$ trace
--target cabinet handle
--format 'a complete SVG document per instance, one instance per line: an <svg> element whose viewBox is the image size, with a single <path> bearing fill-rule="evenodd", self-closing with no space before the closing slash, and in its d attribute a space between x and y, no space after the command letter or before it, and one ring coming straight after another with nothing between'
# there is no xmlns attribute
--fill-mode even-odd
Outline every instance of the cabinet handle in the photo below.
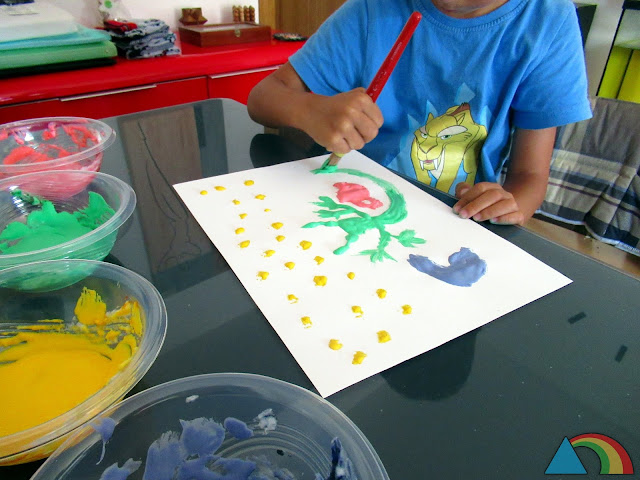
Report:
<svg viewBox="0 0 640 480"><path fill-rule="evenodd" d="M131 92L156 88L157 84L148 85L119 89L106 91L79 95L60 98L61 102L71 101L90 98L100 97L104 96Z"/></svg>
<svg viewBox="0 0 640 480"><path fill-rule="evenodd" d="M213 75L209 75L209 79L225 78L223 77L235 76L254 73L268 71L272 70L274 71L278 69L281 65L274 65L276 66L263 67L254 69L238 71Z"/></svg>

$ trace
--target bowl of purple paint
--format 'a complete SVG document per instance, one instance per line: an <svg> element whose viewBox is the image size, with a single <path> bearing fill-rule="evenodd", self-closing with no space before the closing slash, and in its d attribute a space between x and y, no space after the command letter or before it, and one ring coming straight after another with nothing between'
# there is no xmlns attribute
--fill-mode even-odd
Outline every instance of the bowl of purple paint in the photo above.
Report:
<svg viewBox="0 0 640 480"><path fill-rule="evenodd" d="M32 480L92 478L104 480L154 478L191 479L227 478L241 480L389 480L385 468L370 442L350 419L330 403L306 389L265 376L240 373L215 373L178 379L143 391L108 409L92 422L75 433L38 469Z"/></svg>
<svg viewBox="0 0 640 480"><path fill-rule="evenodd" d="M83 170L96 172L100 170L104 150L115 141L115 131L105 123L97 120L79 117L47 117L24 120L0 125L0 179L33 172L52 170ZM67 187L71 190L79 187L69 183Z"/></svg>

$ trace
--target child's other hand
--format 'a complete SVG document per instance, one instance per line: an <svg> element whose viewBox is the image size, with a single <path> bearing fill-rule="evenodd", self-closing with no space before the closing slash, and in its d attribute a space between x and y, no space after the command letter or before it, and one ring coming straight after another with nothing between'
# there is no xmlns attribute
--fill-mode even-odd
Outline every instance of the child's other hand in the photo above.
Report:
<svg viewBox="0 0 640 480"><path fill-rule="evenodd" d="M520 209L513 195L504 189L500 184L488 182L482 182L471 186L467 183L461 182L456 187L456 196L459 200L453 207L454 212L463 218L472 218L477 221L482 221L489 220L493 223L502 224L515 224L522 225L525 220L525 215Z"/></svg>
<svg viewBox="0 0 640 480"><path fill-rule="evenodd" d="M307 120L303 128L316 142L331 152L345 154L352 150L359 150L368 142L377 136L378 130L383 124L383 117L379 108L366 93L365 88L358 88L353 90L328 97L317 95L309 97Z"/></svg>

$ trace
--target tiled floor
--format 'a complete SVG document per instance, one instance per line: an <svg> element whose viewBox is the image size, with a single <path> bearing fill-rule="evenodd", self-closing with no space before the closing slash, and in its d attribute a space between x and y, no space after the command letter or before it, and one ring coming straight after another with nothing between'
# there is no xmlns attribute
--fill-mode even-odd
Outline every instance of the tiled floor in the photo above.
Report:
<svg viewBox="0 0 640 480"><path fill-rule="evenodd" d="M524 227L558 244L592 257L617 269L625 272L635 277L640 280L640 257L623 251L615 247L603 243L590 237L548 222L533 217Z"/></svg>

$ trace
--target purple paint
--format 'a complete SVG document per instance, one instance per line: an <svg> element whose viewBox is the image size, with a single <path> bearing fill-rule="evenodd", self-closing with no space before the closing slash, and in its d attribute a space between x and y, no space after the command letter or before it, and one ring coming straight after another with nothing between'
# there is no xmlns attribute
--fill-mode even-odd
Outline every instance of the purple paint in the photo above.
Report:
<svg viewBox="0 0 640 480"><path fill-rule="evenodd" d="M413 254L409 255L408 262L419 271L452 285L465 287L469 287L478 281L486 272L487 267L486 262L468 248L464 247L457 252L448 257L449 266L442 266L435 263L427 257Z"/></svg>
<svg viewBox="0 0 640 480"><path fill-rule="evenodd" d="M234 437L239 440L244 440L249 438L253 435L253 431L247 427L246 423L239 420L233 417L229 417L224 420L223 424L225 429Z"/></svg>
<svg viewBox="0 0 640 480"><path fill-rule="evenodd" d="M106 445L109 440L113 434L116 424L115 420L114 420L109 417L106 417L98 420L90 424L93 429L100 434L102 441L102 450L100 458L96 465L100 464L104 457L106 450Z"/></svg>
<svg viewBox="0 0 640 480"><path fill-rule="evenodd" d="M128 459L122 467L118 467L117 462L108 467L103 473L100 478L100 480L125 480L141 466L141 462Z"/></svg>

